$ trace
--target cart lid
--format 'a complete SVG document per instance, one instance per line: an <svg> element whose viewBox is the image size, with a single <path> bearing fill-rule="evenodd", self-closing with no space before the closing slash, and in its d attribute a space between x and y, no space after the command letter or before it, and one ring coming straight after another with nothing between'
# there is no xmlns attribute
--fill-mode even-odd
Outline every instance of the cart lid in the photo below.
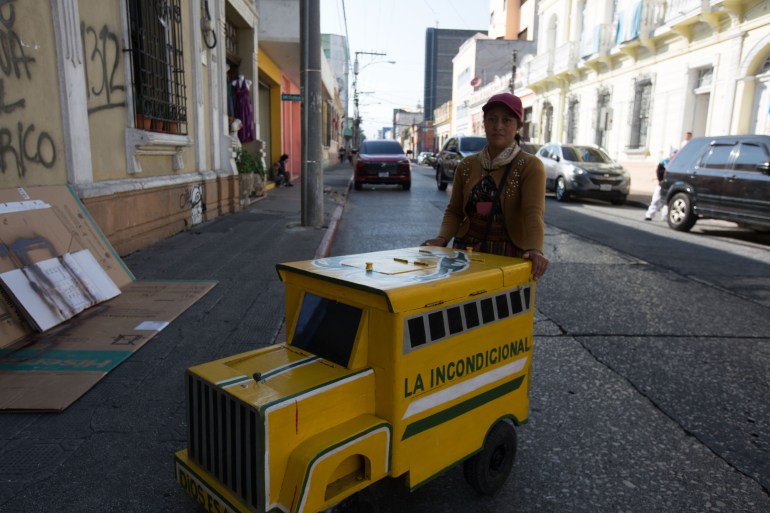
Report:
<svg viewBox="0 0 770 513"><path fill-rule="evenodd" d="M458 250L450 248L428 246L399 249L278 264L277 269L282 280L290 283L292 274L313 278L385 297L390 312L401 312L421 308L500 289L523 285L531 281L531 266L529 260Z"/></svg>

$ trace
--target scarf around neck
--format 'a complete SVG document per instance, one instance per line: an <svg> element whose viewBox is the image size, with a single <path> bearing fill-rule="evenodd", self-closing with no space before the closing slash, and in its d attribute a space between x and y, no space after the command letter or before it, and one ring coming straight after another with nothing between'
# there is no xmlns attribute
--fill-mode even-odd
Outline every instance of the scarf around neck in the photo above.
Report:
<svg viewBox="0 0 770 513"><path fill-rule="evenodd" d="M508 165L518 154L520 150L520 147L517 141L514 141L512 145L504 149L498 156L493 159L490 157L487 144L480 153L480 161L482 168L489 172L500 167Z"/></svg>

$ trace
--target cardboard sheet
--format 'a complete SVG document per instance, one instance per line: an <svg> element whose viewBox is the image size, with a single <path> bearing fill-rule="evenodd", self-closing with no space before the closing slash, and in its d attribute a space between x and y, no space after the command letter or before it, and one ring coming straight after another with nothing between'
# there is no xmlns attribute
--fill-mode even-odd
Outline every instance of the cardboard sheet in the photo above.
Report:
<svg viewBox="0 0 770 513"><path fill-rule="evenodd" d="M114 250L71 189L66 186L0 189L0 273L13 280L32 266L56 268L52 261L64 261L64 255L80 255L75 259L87 267L97 266L101 269L94 274L111 297L117 291L108 285L113 284L121 293L107 301L89 307L64 322L39 326L44 332L36 332L25 318L20 300L5 290L0 290L0 411L36 410L41 411L61 411L70 405L216 285L213 281L178 282L168 281L137 281Z"/></svg>

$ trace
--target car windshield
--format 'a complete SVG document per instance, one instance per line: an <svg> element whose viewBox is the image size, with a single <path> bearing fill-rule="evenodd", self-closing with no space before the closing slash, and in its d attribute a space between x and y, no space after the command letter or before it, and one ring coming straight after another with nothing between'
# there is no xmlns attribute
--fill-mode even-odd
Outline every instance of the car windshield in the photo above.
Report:
<svg viewBox="0 0 770 513"><path fill-rule="evenodd" d="M612 161L608 155L598 148L582 146L564 146L562 149L563 155L565 160L583 162L606 163L611 163Z"/></svg>
<svg viewBox="0 0 770 513"><path fill-rule="evenodd" d="M482 150L486 143L486 138L482 137L469 137L461 139L460 144L460 151L465 152L478 152Z"/></svg>
<svg viewBox="0 0 770 513"><path fill-rule="evenodd" d="M370 142L365 142L362 147L361 153L366 154L404 154L403 150L400 144L395 141L372 141Z"/></svg>

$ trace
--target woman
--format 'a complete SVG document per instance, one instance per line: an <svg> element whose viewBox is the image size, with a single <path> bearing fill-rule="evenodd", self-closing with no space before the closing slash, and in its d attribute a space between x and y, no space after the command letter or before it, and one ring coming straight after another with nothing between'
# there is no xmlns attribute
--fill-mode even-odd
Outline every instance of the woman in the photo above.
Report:
<svg viewBox="0 0 770 513"><path fill-rule="evenodd" d="M491 97L483 107L484 121L487 144L480 153L464 158L455 171L452 193L437 237L426 241L421 245L444 246L454 237L454 248L465 249L470 247L478 251L528 259L532 261L532 277L537 280L545 273L549 261L543 254L544 232L545 172L540 160L520 149L518 132L522 125L523 110L521 100L511 93L501 93Z"/></svg>

